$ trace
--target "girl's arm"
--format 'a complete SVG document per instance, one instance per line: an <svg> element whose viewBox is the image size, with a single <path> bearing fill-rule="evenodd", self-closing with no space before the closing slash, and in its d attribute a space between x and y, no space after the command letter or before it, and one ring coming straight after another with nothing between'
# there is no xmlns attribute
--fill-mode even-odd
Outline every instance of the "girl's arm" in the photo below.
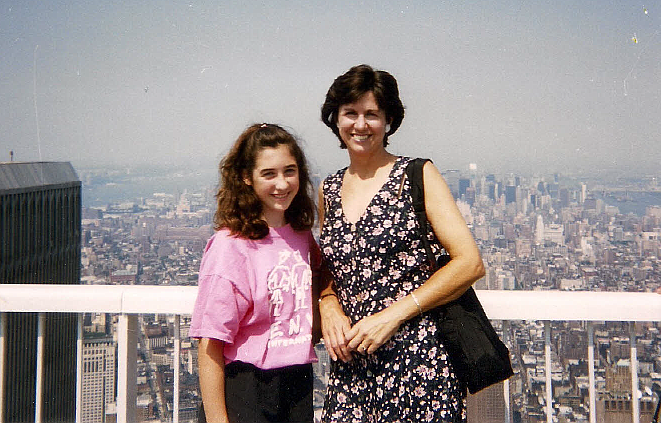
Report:
<svg viewBox="0 0 661 423"><path fill-rule="evenodd" d="M319 280L320 284L318 305L321 318L321 329L325 346L332 360L341 360L348 363L352 358L351 354L347 347L348 340L346 334L351 328L349 319L345 314L342 309L333 286L332 279L326 265L322 263L321 274ZM323 182L319 189L318 207L319 225L323 229L324 213Z"/></svg>
<svg viewBox="0 0 661 423"><path fill-rule="evenodd" d="M371 353L387 341L398 329L401 324L420 313L458 298L476 281L484 276L485 272L479 250L470 231L457 207L450 190L440 173L432 163L426 162L423 169L425 204L428 219L437 238L450 255L450 261L431 276L429 280L413 292L380 312L362 319L346 335L350 341L347 347L363 352Z"/></svg>
<svg viewBox="0 0 661 423"><path fill-rule="evenodd" d="M225 399L225 376L224 345L223 341L207 338L203 338L199 339L198 352L199 382L203 401L206 420L209 423L228 423L229 421L227 414Z"/></svg>

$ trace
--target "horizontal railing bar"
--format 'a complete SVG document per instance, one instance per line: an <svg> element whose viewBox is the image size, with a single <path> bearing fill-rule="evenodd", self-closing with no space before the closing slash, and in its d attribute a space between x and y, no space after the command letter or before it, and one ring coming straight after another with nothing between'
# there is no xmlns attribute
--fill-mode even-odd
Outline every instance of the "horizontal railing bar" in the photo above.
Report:
<svg viewBox="0 0 661 423"><path fill-rule="evenodd" d="M17 284L15 285L0 285L0 311L9 312L66 312L83 313L102 312L131 314L154 313L181 314L191 314L197 292L197 286L150 286L142 285L138 286L120 285L59 285L37 284Z"/></svg>
<svg viewBox="0 0 661 423"><path fill-rule="evenodd" d="M518 291L496 290L475 290L489 318L495 320L537 320L560 321L661 321L661 295L654 293L568 291Z"/></svg>
<svg viewBox="0 0 661 423"><path fill-rule="evenodd" d="M73 285L4 284L0 286L0 312L103 312L137 314L146 313L191 314L198 287L189 286ZM661 295L652 293L607 292L531 291L476 290L489 318L495 320L602 321L623 321L640 322L661 320Z"/></svg>

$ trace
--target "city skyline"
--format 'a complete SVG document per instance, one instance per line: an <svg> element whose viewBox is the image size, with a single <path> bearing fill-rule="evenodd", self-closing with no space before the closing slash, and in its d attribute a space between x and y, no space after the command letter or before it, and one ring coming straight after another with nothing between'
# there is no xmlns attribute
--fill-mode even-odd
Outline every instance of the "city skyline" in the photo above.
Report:
<svg viewBox="0 0 661 423"><path fill-rule="evenodd" d="M659 288L659 272L661 207L650 207L644 216L626 215L592 197L589 186L563 185L564 180L544 182L536 179L516 177L502 181L492 175L465 179L456 174L447 181L466 199L459 207L471 225L489 272L475 286L480 289L544 291L570 290L650 292ZM584 322L562 321L562 312L557 308L552 316L561 318L560 322L521 320L503 325L503 336L507 336L517 373L508 383L509 400L500 413L512 412L514 422L537 423L549 420L544 413L551 413L563 422L585 422L588 413L594 412L606 422L639 414L643 420L652 416L654 396L644 390L659 379L659 339L658 322L596 322L595 327ZM210 230L212 199L209 192L188 191L177 196L156 194L144 201L144 210L117 210L118 214L82 208L80 271L83 283L96 285L117 284L163 285L194 285L202 249ZM179 421L194 421L199 392L196 384L194 345L188 339L188 319L160 313L139 317L139 330L129 325L117 325L117 332L133 333L139 342L135 372L137 384L139 421L145 419L169 421L176 407L174 397L179 399ZM92 332L106 332L111 321L106 317L90 320ZM39 176L39 164L3 164L14 169L30 165L32 175ZM119 402L129 394L117 386L117 416L121 415ZM87 367L103 362L100 355L91 361L82 359ZM70 175L77 180L69 163L50 164L68 167ZM595 360L586 360L590 347L594 347ZM83 389L83 406L92 405L90 396L86 397ZM182 380L179 390L174 390L176 373ZM496 411L496 407L484 399L489 411ZM502 389L494 388L499 397L493 401L501 401ZM110 352L121 347L113 343L108 345ZM95 397L101 401L101 390L96 388ZM115 407L108 404L110 420ZM594 364L594 371L589 370L587 361ZM45 169L43 175L58 175ZM123 367L118 359L112 366ZM469 410L479 412L481 407L476 406ZM588 393L590 385L594 388L594 395ZM174 340L175 332L184 339ZM595 407L587 405L594 399Z"/></svg>
<svg viewBox="0 0 661 423"><path fill-rule="evenodd" d="M543 183L527 178L515 178L503 181L490 175L488 179L472 178L467 185L462 178L447 178L450 185L465 197L459 208L471 226L488 270L487 275L474 285L480 294L486 290L538 291L546 305L557 291L606 291L621 293L625 291L652 292L659 287L659 242L661 207L649 207L644 216L620 214L616 208L592 197L589 186L564 185L565 179ZM631 419L633 403L638 405L641 422L650 418L655 401L644 389L659 378L659 341L658 322L647 323L596 322L562 321L565 317L557 306L552 313L554 322L526 320L503 323L516 373L508 385L509 402L503 405L503 387L495 387L491 395L469 405L468 413L479 413L475 421L503 421L503 414L511 412L510 422L538 423L547 421L547 393L551 395L553 419L564 422L586 422L589 413L590 387L594 388L595 410L598 421L613 422ZM139 209L84 209L83 229L85 244L83 249L84 283L92 285L110 283L145 285L195 285L201 252L211 231L213 202L211 192L190 190L179 195L155 195L142 200ZM166 354L147 348L144 354L153 364L174 353L171 317L159 315L159 340L166 341ZM194 344L183 347L189 322L185 317L181 320L182 346L182 379L194 374ZM635 327L638 347L635 382L630 371L631 336ZM319 362L316 398L319 406L322 402L326 361ZM188 416L188 401L199 401L199 392L191 385L179 408ZM590 346L594 346L594 377L590 380L587 357ZM520 309L526 306L508 295L507 308ZM168 380L171 365L157 368L162 380ZM168 393L168 385L158 384L151 387L154 391ZM624 314L624 304L613 311L619 320ZM632 402L636 389L641 392L640 402ZM502 185L504 189L498 196L496 185ZM150 368L146 360L140 368Z"/></svg>
<svg viewBox="0 0 661 423"><path fill-rule="evenodd" d="M209 195L214 194L218 181L217 171L213 169L160 168L125 167L102 167L82 168L78 170L83 186L83 207L91 207L105 209L111 206L136 206L155 194L174 198L186 193L205 192ZM448 184L454 187L453 191L461 191L460 183L475 183L483 178L496 181L503 188L517 181L535 185L539 183L554 183L558 181L566 188L580 189L584 186L591 190L608 204L617 206L623 214L633 213L642 216L648 206L661 206L661 187L658 183L658 176L648 176L636 177L618 172L605 173L591 172L575 174L550 173L546 174L502 173L493 174L475 170L454 170L440 169ZM317 188L324 174L318 174L312 171L312 187ZM456 195L459 200L462 195Z"/></svg>
<svg viewBox="0 0 661 423"><path fill-rule="evenodd" d="M252 122L267 121L283 124L300 137L312 164L327 172L348 164L346 152L339 149L332 133L319 121L319 108L333 79L354 64L366 63L391 72L398 80L407 115L399 132L391 138L391 151L396 154L431 157L440 169L464 169L470 162L487 171L552 171L565 172L615 170L645 173L656 171L661 160L661 123L654 114L661 97L661 9L638 2L563 1L552 3L509 0L463 4L387 1L375 7L353 2L272 2L259 4L228 1L221 4L205 1L88 3L65 0L46 7L35 1L0 4L0 53L5 59L0 66L0 93L6 104L0 111L0 159L24 161L70 160L75 165L139 165L188 166L214 170L220 157L243 128Z"/></svg>

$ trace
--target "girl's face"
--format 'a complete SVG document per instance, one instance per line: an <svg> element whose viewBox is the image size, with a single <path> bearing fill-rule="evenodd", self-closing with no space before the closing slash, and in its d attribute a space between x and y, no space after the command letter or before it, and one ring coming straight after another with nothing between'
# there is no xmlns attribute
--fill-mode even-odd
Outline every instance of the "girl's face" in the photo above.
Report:
<svg viewBox="0 0 661 423"><path fill-rule="evenodd" d="M286 225L284 214L298 192L299 186L299 172L297 162L287 145L279 145L274 148L263 148L257 155L254 168L251 175L243 179L245 183L252 186L263 207L263 217L270 227L280 227Z"/></svg>
<svg viewBox="0 0 661 423"><path fill-rule="evenodd" d="M367 92L356 101L352 103L345 104L340 106L338 115L337 124L340 136L348 148L349 152L356 153L372 152L376 149L382 149L385 134L386 120L385 111L379 109L373 92Z"/></svg>

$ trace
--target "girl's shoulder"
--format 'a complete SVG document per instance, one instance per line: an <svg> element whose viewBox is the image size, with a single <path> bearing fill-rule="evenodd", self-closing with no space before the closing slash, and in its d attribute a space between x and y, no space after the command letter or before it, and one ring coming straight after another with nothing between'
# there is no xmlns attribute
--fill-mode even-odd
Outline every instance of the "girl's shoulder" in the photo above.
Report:
<svg viewBox="0 0 661 423"><path fill-rule="evenodd" d="M226 228L221 228L214 233L209 239L206 246L205 251L211 248L221 248L227 245L232 245L241 244L248 240L232 234L230 230Z"/></svg>
<svg viewBox="0 0 661 423"><path fill-rule="evenodd" d="M249 246L250 240L233 235L228 229L220 229L210 237L205 247L200 266L200 275L221 275L235 281L240 269L245 269L249 259Z"/></svg>
<svg viewBox="0 0 661 423"><path fill-rule="evenodd" d="M244 255L250 241L251 240L234 235L227 228L222 228L213 234L209 239L204 250L204 256L208 256L212 255L217 257Z"/></svg>
<svg viewBox="0 0 661 423"><path fill-rule="evenodd" d="M270 228L269 233L265 238L259 239L249 239L231 233L228 229L224 228L217 231L208 241L205 250L205 254L210 251L216 253L229 253L235 255L247 255L254 254L255 250L267 249L275 244L277 245L279 240L287 241L301 239L307 240L312 234L310 229L300 230L295 230L289 224L279 228Z"/></svg>

